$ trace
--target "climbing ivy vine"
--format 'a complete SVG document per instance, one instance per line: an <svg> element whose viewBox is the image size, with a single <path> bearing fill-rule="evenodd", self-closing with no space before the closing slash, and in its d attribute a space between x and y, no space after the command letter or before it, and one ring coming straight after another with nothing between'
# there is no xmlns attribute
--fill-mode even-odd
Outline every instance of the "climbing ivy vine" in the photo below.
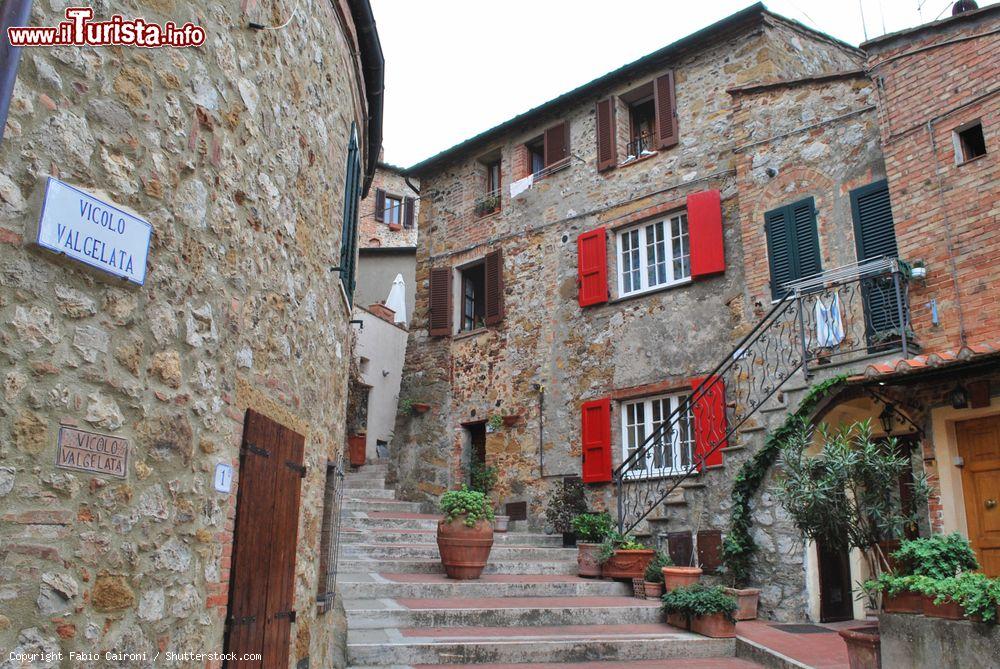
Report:
<svg viewBox="0 0 1000 669"><path fill-rule="evenodd" d="M737 586L744 586L749 582L751 562L757 547L750 533L752 525L750 502L758 491L766 475L780 454L782 446L833 387L843 384L847 375L840 375L821 382L811 387L795 411L786 415L784 422L768 434L763 447L741 467L735 478L731 495L732 503L730 530L724 542L722 552L727 571Z"/></svg>

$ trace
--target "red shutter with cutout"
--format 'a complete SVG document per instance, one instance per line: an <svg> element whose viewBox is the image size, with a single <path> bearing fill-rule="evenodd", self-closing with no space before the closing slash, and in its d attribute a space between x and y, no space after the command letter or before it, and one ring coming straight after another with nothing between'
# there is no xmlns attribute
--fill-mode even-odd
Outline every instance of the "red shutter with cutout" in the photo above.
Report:
<svg viewBox="0 0 1000 669"><path fill-rule="evenodd" d="M616 167L617 161L615 115L615 97L610 97L598 102L596 108L596 129L598 170L603 171Z"/></svg>
<svg viewBox="0 0 1000 669"><path fill-rule="evenodd" d="M429 336L449 336L451 332L451 268L434 268L430 270L429 283Z"/></svg>
<svg viewBox="0 0 1000 669"><path fill-rule="evenodd" d="M707 456L703 465L710 467L723 464L723 455L720 449L727 447L727 425L725 391L724 383L721 377L710 377L704 392L696 398L692 396L692 408L695 438L695 456ZM696 378L691 380L691 388L696 390L704 379Z"/></svg>
<svg viewBox="0 0 1000 669"><path fill-rule="evenodd" d="M670 71L656 79L654 83L654 101L656 124L657 148L662 149L670 148L678 143L678 131L674 77L674 72Z"/></svg>
<svg viewBox="0 0 1000 669"><path fill-rule="evenodd" d="M687 198L687 211L690 248L690 266L692 279L725 272L725 264L721 196L719 190L709 190L690 194Z"/></svg>
<svg viewBox="0 0 1000 669"><path fill-rule="evenodd" d="M504 291L502 250L498 249L485 255L485 324L494 325L500 323L504 316L504 308L503 295Z"/></svg>
<svg viewBox="0 0 1000 669"><path fill-rule="evenodd" d="M386 202L386 194L384 190L380 189L376 189L375 198L375 220L379 222L384 222L384 217Z"/></svg>
<svg viewBox="0 0 1000 669"><path fill-rule="evenodd" d="M606 232L605 228L599 228L582 234L578 238L578 300L581 307L608 302L607 255Z"/></svg>
<svg viewBox="0 0 1000 669"><path fill-rule="evenodd" d="M606 398L582 403L582 480L587 483L611 482L612 474L611 441L611 399Z"/></svg>

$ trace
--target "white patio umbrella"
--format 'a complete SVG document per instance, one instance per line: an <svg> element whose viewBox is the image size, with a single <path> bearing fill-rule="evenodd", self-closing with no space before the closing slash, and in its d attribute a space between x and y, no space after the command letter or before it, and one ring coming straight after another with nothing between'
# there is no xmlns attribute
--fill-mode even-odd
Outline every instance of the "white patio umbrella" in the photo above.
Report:
<svg viewBox="0 0 1000 669"><path fill-rule="evenodd" d="M405 282L401 274L397 274L384 305L395 312L394 322L399 323L405 323L407 319L406 316L406 289Z"/></svg>

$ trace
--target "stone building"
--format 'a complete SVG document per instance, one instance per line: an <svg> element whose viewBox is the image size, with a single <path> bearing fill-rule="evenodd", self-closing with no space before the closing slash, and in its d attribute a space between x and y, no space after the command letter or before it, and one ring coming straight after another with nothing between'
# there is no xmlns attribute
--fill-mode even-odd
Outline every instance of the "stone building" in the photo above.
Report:
<svg viewBox="0 0 1000 669"><path fill-rule="evenodd" d="M760 414L739 422L722 393L711 393L700 411L692 397L706 395L723 373L729 397L751 390L735 365L720 369L741 340L756 331L772 303L768 277L758 267L764 212L812 196L823 206L819 219L830 263L854 261L854 248L842 232L852 224L848 191L884 177L871 85L862 74L862 52L756 5L434 156L408 170L421 179L421 232L417 254L417 297L401 397L432 406L427 413L400 418L392 465L399 491L428 504L445 489L468 481L470 466L482 461L500 471L494 501L518 522L540 530L547 495L567 477L583 477L592 507L622 511L623 526L668 548L677 562L700 561L714 572L728 518L730 488L740 466L760 445L767 425ZM765 587L761 610L772 617L802 618L809 607L806 557L793 527L769 494L759 508L761 539L771 545L753 577ZM670 440L651 449L649 440L670 421L680 420ZM625 460L629 478L620 491L612 483ZM784 416L783 403L765 416ZM742 431L718 438L737 424Z"/></svg>
<svg viewBox="0 0 1000 669"><path fill-rule="evenodd" d="M7 653L97 652L102 659L92 666L151 666L155 653L263 652L265 666L343 666L343 612L329 597L332 575L323 536L329 535L331 486L343 450L359 200L371 185L381 142L382 55L368 0L301 1L294 8L286 3L164 3L143 5L143 20L163 24L192 22L205 30L205 48L56 47L23 49L0 147L0 345L4 361L0 435L0 666L22 666ZM33 3L29 24L48 27L64 19L60 3ZM107 234L118 234L130 254L96 252ZM170 666L220 666L216 660L181 658ZM120 662L102 658L106 651L128 655ZM59 252L50 251L52 230L58 230ZM61 666L36 656L29 666Z"/></svg>

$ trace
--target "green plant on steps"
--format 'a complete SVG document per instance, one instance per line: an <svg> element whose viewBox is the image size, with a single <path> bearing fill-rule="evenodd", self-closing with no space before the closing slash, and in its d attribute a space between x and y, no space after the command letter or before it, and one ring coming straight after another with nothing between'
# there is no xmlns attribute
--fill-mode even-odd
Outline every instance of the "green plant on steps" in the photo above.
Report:
<svg viewBox="0 0 1000 669"><path fill-rule="evenodd" d="M471 468L470 476L471 484L470 489L488 496L492 491L497 482L498 476L496 468L480 463L474 463Z"/></svg>
<svg viewBox="0 0 1000 669"><path fill-rule="evenodd" d="M762 448L743 464L736 475L731 493L732 506L729 531L723 544L722 555L727 574L735 587L744 587L749 584L752 560L757 547L751 535L752 521L751 501L759 490L768 472L780 454L781 446L791 435L798 420L806 418L833 389L846 381L847 375L839 375L812 386L801 401L796 411L787 415L783 424L769 433Z"/></svg>
<svg viewBox="0 0 1000 669"><path fill-rule="evenodd" d="M563 481L562 485L557 486L549 498L545 510L546 522L557 532L565 533L573 531L572 522L575 517L586 511L586 502L584 485L579 478L571 478Z"/></svg>
<svg viewBox="0 0 1000 669"><path fill-rule="evenodd" d="M464 516L464 524L469 527L474 527L478 521L485 520L492 522L494 518L494 512L492 506L486 496L481 492L470 490L464 484L461 489L448 491L441 496L439 503L440 509L445 516L445 520L449 523Z"/></svg>
<svg viewBox="0 0 1000 669"><path fill-rule="evenodd" d="M598 563L604 564L613 557L615 552L619 550L648 550L649 547L637 541L629 535L623 535L611 530L605 537L602 543L598 556Z"/></svg>
<svg viewBox="0 0 1000 669"><path fill-rule="evenodd" d="M902 567L901 571L904 573L941 579L951 577L963 572L978 570L979 566L975 553L968 539L957 532L947 535L937 535L930 537L904 541L892 556Z"/></svg>
<svg viewBox="0 0 1000 669"><path fill-rule="evenodd" d="M678 587L662 596L662 610L669 614L679 614L688 618L713 615L719 613L724 614L728 620L734 621L734 613L738 607L736 599L726 594L722 586L708 586L699 583L688 586Z"/></svg>
<svg viewBox="0 0 1000 669"><path fill-rule="evenodd" d="M576 534L579 541L592 544L603 543L605 539L613 530L613 523L610 515L606 512L598 513L582 513L573 518L571 522L571 528Z"/></svg>
<svg viewBox="0 0 1000 669"><path fill-rule="evenodd" d="M662 571L663 567L673 566L672 560L665 552L657 550L649 564L646 569L644 577L645 581L652 583L662 583L664 579Z"/></svg>

